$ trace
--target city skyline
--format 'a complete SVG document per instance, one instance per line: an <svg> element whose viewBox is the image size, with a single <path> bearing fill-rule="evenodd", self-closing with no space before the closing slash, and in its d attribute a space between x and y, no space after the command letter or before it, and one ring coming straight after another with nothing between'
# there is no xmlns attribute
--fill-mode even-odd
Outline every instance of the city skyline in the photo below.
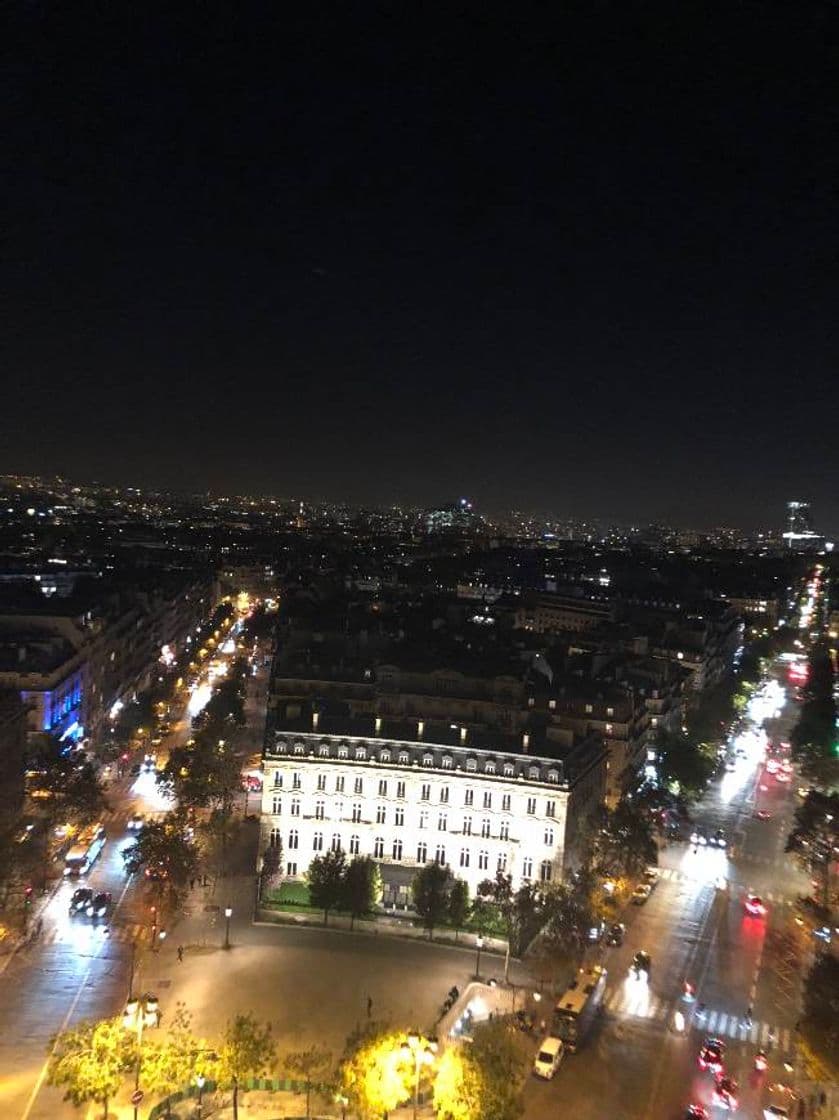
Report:
<svg viewBox="0 0 839 1120"><path fill-rule="evenodd" d="M485 12L479 27L463 16L437 25L406 12L392 19L295 16L281 24L270 8L255 5L247 22L228 14L199 27L175 11L159 26L119 9L90 27L74 13L27 8L15 16L20 45L9 146L15 157L8 270L7 390L0 470L66 474L146 487L282 492L352 503L424 505L466 492L483 508L541 508L617 520L774 524L782 502L803 493L826 526L839 524L834 418L839 409L830 247L836 243L836 213L830 202L830 38L820 13L790 29L784 12L726 8L724 40L711 10L649 8L640 24L629 12L563 12L552 26L515 27Z"/></svg>

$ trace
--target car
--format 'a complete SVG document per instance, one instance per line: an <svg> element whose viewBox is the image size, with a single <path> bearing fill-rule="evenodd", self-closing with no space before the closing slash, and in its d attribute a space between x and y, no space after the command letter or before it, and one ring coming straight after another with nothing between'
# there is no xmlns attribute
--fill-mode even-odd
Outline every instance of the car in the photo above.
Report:
<svg viewBox="0 0 839 1120"><path fill-rule="evenodd" d="M140 1005L139 999L135 997L131 997L127 1001L124 1008L122 1021L124 1029L136 1029L137 1023L137 1018Z"/></svg>
<svg viewBox="0 0 839 1120"><path fill-rule="evenodd" d="M771 820L771 813L764 809L761 809L756 811L754 815L756 819L763 821Z"/></svg>
<svg viewBox="0 0 839 1120"><path fill-rule="evenodd" d="M143 767L144 772L153 772L156 768L156 756L148 753L144 756Z"/></svg>
<svg viewBox="0 0 839 1120"><path fill-rule="evenodd" d="M590 926L587 933L587 939L589 943L596 944L600 942L605 930L605 924L601 921Z"/></svg>
<svg viewBox="0 0 839 1120"><path fill-rule="evenodd" d="M747 914L754 917L763 917L766 913L766 908L759 896L749 894L746 898L744 905Z"/></svg>
<svg viewBox="0 0 839 1120"><path fill-rule="evenodd" d="M651 957L645 950L639 950L634 956L630 969L630 976L638 981L648 982L651 970Z"/></svg>
<svg viewBox="0 0 839 1120"><path fill-rule="evenodd" d="M775 776L777 781L783 783L789 783L792 776L790 772L782 769L783 770L779 770Z"/></svg>
<svg viewBox="0 0 839 1120"><path fill-rule="evenodd" d="M732 772L736 771L737 767L736 760L732 759L728 759L725 764L725 768L726 772Z"/></svg>
<svg viewBox="0 0 839 1120"><path fill-rule="evenodd" d="M606 934L606 946L619 946L623 944L626 928L622 923L615 923L609 929Z"/></svg>
<svg viewBox="0 0 839 1120"><path fill-rule="evenodd" d="M717 1078L713 1094L713 1103L718 1107L724 1108L730 1111L736 1111L738 1103L737 1097L738 1087L737 1082L729 1076L720 1073Z"/></svg>
<svg viewBox="0 0 839 1120"><path fill-rule="evenodd" d="M144 874L148 880L156 882L165 881L169 876L168 870L164 864L160 863L156 863L145 867Z"/></svg>
<svg viewBox="0 0 839 1120"><path fill-rule="evenodd" d="M687 1108L684 1115L684 1120L708 1120L708 1112L703 1106L696 1104L690 1104Z"/></svg>
<svg viewBox="0 0 839 1120"><path fill-rule="evenodd" d="M712 842L715 847L726 849L727 843L724 829L718 828L715 832Z"/></svg>
<svg viewBox="0 0 839 1120"><path fill-rule="evenodd" d="M142 1012L144 1019L144 1024L146 1027L159 1026L161 1015L159 1007L159 1002L156 996L147 992L142 998Z"/></svg>
<svg viewBox="0 0 839 1120"><path fill-rule="evenodd" d="M783 1106L775 1104L770 1104L763 1108L763 1116L764 1120L785 1120L785 1118L789 1118L791 1114L787 1108Z"/></svg>
<svg viewBox="0 0 839 1120"><path fill-rule="evenodd" d="M633 892L631 899L634 905L642 905L646 903L649 898L652 889L648 883L644 883L638 885Z"/></svg>
<svg viewBox="0 0 839 1120"><path fill-rule="evenodd" d="M85 912L88 906L92 901L94 893L91 888L85 887L80 887L75 890L71 898L69 906L69 912L71 916L76 914Z"/></svg>
<svg viewBox="0 0 839 1120"><path fill-rule="evenodd" d="M721 1072L723 1068L723 1062L725 1051L725 1045L719 1038L708 1036L699 1050L698 1063L701 1070L710 1070L715 1073Z"/></svg>
<svg viewBox="0 0 839 1120"><path fill-rule="evenodd" d="M144 827L145 819L144 815L141 813L134 813L128 818L127 827L129 831L139 832Z"/></svg>
<svg viewBox="0 0 839 1120"><path fill-rule="evenodd" d="M766 769L767 773L772 774L778 773L779 765L778 760L773 758L769 758L766 763Z"/></svg>
<svg viewBox="0 0 839 1120"><path fill-rule="evenodd" d="M171 731L171 725L167 722L161 722L158 729L161 735L168 735Z"/></svg>
<svg viewBox="0 0 839 1120"><path fill-rule="evenodd" d="M562 1061L564 1054L563 1042L556 1037L548 1036L543 1040L538 1049L534 1060L533 1071L534 1075L546 1080L551 1080L556 1073Z"/></svg>
<svg viewBox="0 0 839 1120"><path fill-rule="evenodd" d="M87 916L93 918L99 918L107 916L111 906L112 898L110 892L100 892L95 895L86 908Z"/></svg>
<svg viewBox="0 0 839 1120"><path fill-rule="evenodd" d="M131 777L137 777L141 772L141 765L138 763L134 763L130 768L129 773Z"/></svg>
<svg viewBox="0 0 839 1120"><path fill-rule="evenodd" d="M656 868L648 867L645 871L643 877L644 882L650 885L651 889L654 889L659 880L659 872Z"/></svg>

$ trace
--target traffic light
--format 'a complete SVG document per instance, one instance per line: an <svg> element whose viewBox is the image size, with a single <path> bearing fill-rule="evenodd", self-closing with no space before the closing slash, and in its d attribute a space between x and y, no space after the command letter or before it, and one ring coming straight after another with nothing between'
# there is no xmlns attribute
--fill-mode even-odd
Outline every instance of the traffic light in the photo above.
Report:
<svg viewBox="0 0 839 1120"><path fill-rule="evenodd" d="M33 895L33 889L32 885L26 885L24 893L24 903L26 907L30 907L32 903Z"/></svg>

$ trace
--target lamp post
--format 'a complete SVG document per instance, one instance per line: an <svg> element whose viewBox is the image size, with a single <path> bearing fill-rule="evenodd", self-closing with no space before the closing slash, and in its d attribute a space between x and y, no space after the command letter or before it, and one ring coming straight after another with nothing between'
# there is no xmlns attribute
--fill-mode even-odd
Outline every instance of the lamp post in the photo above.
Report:
<svg viewBox="0 0 839 1120"><path fill-rule="evenodd" d="M133 987L135 971L136 947L136 941L132 940L130 947L130 960L129 987L128 998L129 1000L133 998Z"/></svg>
<svg viewBox="0 0 839 1120"><path fill-rule="evenodd" d="M480 981L480 968L481 954L484 942L483 936L479 934L476 938L476 966L475 979Z"/></svg>
<svg viewBox="0 0 839 1120"><path fill-rule="evenodd" d="M223 948L226 950L230 950L230 921L232 914L232 908L228 905L224 911L226 923L225 932L225 939Z"/></svg>
<svg viewBox="0 0 839 1120"><path fill-rule="evenodd" d="M418 1034L410 1034L402 1045L400 1050L406 1059L413 1061L415 1078L414 1083L413 1106L413 1120L417 1120L418 1112L418 1101L421 1072L423 1065L430 1065L434 1060L434 1052L437 1045L433 1043L425 1045Z"/></svg>
<svg viewBox="0 0 839 1120"><path fill-rule="evenodd" d="M196 1082L198 1089L198 1117L200 1118L202 1115L203 1088L205 1083L205 1079L204 1075L200 1073L196 1075Z"/></svg>

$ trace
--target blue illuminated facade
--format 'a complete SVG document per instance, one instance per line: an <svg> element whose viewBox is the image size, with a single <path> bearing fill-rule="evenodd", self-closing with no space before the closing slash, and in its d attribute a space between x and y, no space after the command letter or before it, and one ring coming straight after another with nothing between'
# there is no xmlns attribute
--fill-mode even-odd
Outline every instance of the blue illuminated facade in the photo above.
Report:
<svg viewBox="0 0 839 1120"><path fill-rule="evenodd" d="M38 714L37 728L54 736L63 741L75 741L84 735L84 717L83 706L85 693L82 669L78 670L51 689L39 690L24 690L21 695L25 703L35 706Z"/></svg>

